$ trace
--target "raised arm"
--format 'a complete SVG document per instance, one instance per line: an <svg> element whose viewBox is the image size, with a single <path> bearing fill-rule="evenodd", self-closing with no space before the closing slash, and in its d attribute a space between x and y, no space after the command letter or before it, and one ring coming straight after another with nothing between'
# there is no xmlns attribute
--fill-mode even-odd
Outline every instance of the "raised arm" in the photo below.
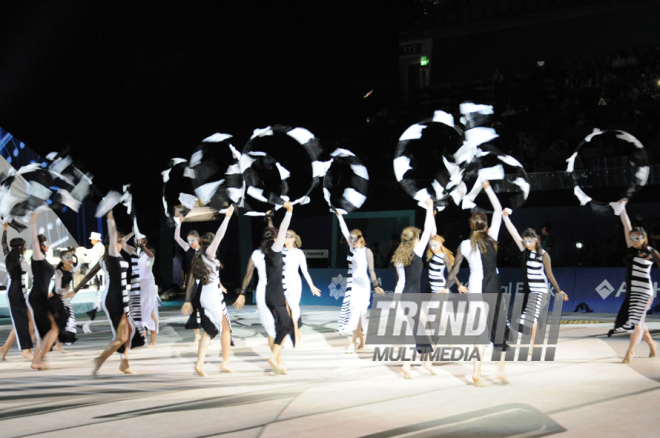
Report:
<svg viewBox="0 0 660 438"><path fill-rule="evenodd" d="M90 280L94 278L97 272L101 269L101 264L100 266L101 261L99 259L99 261L76 286L72 292L76 293L86 285Z"/></svg>
<svg viewBox="0 0 660 438"><path fill-rule="evenodd" d="M627 199L623 199L622 201L624 204L622 208L620 216L624 229L624 233L627 245L627 247L631 247L632 243L630 239L629 234L631 232L632 228L630 220L626 210Z"/></svg>
<svg viewBox="0 0 660 438"><path fill-rule="evenodd" d="M121 241L122 247L122 249L128 253L128 254L132 254L135 252L135 248L127 243L134 234L134 230L132 230L129 234L123 237Z"/></svg>
<svg viewBox="0 0 660 438"><path fill-rule="evenodd" d="M4 222L4 229L2 237L2 244L4 255L6 256L10 253L10 249L8 245L7 239L8 223Z"/></svg>
<svg viewBox="0 0 660 438"><path fill-rule="evenodd" d="M305 254L300 249L298 254L299 254L300 261L299 266L308 284L313 295L320 296L321 294L320 289L316 288L314 285L310 275L308 271Z"/></svg>
<svg viewBox="0 0 660 438"><path fill-rule="evenodd" d="M341 232L345 239L348 245L351 246L350 233L345 222L343 218L343 216L340 212L336 212L337 217L340 227Z"/></svg>
<svg viewBox="0 0 660 438"><path fill-rule="evenodd" d="M431 198L428 198L425 202L427 206L423 233L420 237L418 242L414 249L414 252L417 256L422 257L427 246L431 236L436 234L437 229L433 212L434 210L433 202Z"/></svg>
<svg viewBox="0 0 660 438"><path fill-rule="evenodd" d="M227 210L225 214L225 218L219 228L212 242L209 246L206 251L206 256L210 258L215 258L216 253L220 243L224 236L228 227L229 222L234 210L233 206L230 206Z"/></svg>
<svg viewBox="0 0 660 438"><path fill-rule="evenodd" d="M489 229L488 233L490 237L497 241L499 232L501 226L502 218L502 207L499 200L497 196L490 185L489 181L485 180L482 184L482 186L486 193L490 201L493 208L493 215Z"/></svg>
<svg viewBox="0 0 660 438"><path fill-rule="evenodd" d="M511 236L518 247L520 251L524 251L525 249L522 239L517 230L510 220L509 215L510 214L508 210L504 210L502 214L504 223Z"/></svg>
<svg viewBox="0 0 660 438"><path fill-rule="evenodd" d="M291 203L287 201L283 204L287 211L282 222L281 223L278 231L278 235L276 239L271 248L273 252L281 252L286 238L286 233L290 224L291 219L292 215L293 207Z"/></svg>
<svg viewBox="0 0 660 438"><path fill-rule="evenodd" d="M461 250L461 246L458 247L454 263L451 269L447 278L447 289L451 286L452 282L456 282L459 286L459 293L467 293L466 287L459 284L457 280L457 275L463 260L463 256Z"/></svg>
<svg viewBox="0 0 660 438"><path fill-rule="evenodd" d="M383 289L379 286L377 277L375 273L374 264L374 259L373 252L367 247L366 251L368 266L368 272L372 285L377 293L384 293Z"/></svg>
<svg viewBox="0 0 660 438"><path fill-rule="evenodd" d="M39 241L38 236L36 225L36 219L38 215L38 212L33 212L30 217L30 231L32 240L33 256L32 255L33 260L44 260L45 256L42 251Z"/></svg>
<svg viewBox="0 0 660 438"><path fill-rule="evenodd" d="M184 216L179 216L179 221L177 221L174 236L175 241L176 241L183 250L184 252L188 251L189 248L190 250L190 246L181 236L181 225L184 220Z"/></svg>
<svg viewBox="0 0 660 438"><path fill-rule="evenodd" d="M152 259L155 257L155 250L151 248L150 248L145 244L140 243L139 245L141 250L145 253L146 253L149 258Z"/></svg>
<svg viewBox="0 0 660 438"><path fill-rule="evenodd" d="M271 228L275 228L272 220L273 216L272 210L270 210L266 212L267 226Z"/></svg>
<svg viewBox="0 0 660 438"><path fill-rule="evenodd" d="M117 248L117 237L118 235L114 218L112 210L107 214L107 223L109 236L108 255L115 257L120 257L119 251Z"/></svg>

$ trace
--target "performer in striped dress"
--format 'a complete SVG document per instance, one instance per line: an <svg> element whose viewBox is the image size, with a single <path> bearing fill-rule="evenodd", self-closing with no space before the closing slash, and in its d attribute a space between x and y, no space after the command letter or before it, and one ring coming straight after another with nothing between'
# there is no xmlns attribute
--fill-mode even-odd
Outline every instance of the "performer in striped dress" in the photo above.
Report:
<svg viewBox="0 0 660 438"><path fill-rule="evenodd" d="M491 342L496 332L499 308L502 301L502 293L497 270L497 241L502 219L502 207L496 195L487 180L481 183L493 207L493 214L489 228L486 214L482 212L474 212L469 220L471 232L470 238L461 243L458 249L455 262L447 279L448 282L454 281L465 256L469 264L470 272L468 287L458 286L459 293L490 293L497 294L496 308L491 331ZM473 381L476 387L485 387L481 374L482 361L475 358L474 363ZM504 374L504 363L502 359L499 363L499 372L498 379L504 383L509 383ZM479 345L479 357L483 359L486 347L485 345ZM495 344L494 347L505 351L508 347L506 341L502 344ZM509 335L505 333L505 341Z"/></svg>
<svg viewBox="0 0 660 438"><path fill-rule="evenodd" d="M543 299L547 300L545 304L549 304L549 297L544 295L549 292L548 280L552 285L556 294L563 293L565 302L569 299L567 294L561 290L552 272L551 259L549 254L542 248L540 239L535 230L530 228L525 230L521 237L510 218L511 210L505 209L503 213L503 221L515 243L523 253L522 266L525 271L523 292L525 296L523 303L523 310L521 314L519 331L526 334L531 333L532 345L530 349L531 354L536 333L537 321L540 314Z"/></svg>
<svg viewBox="0 0 660 438"><path fill-rule="evenodd" d="M445 271L451 271L455 259L452 252L443 245L445 241L443 237L438 235L432 235L429 241L427 253L427 260L429 263L428 277L432 293L449 293L445 276Z"/></svg>
<svg viewBox="0 0 660 438"><path fill-rule="evenodd" d="M93 375L96 375L103 364L115 351L121 355L119 370L126 374L136 374L129 365L128 354L131 348L144 346L145 340L136 328L136 325L130 314L129 301L127 286L127 273L129 264L120 254L122 248L121 239L117 231L112 211L107 214L107 224L109 236L109 244L104 256L99 262L74 289L74 293L78 292L85 284L93 278L98 270L103 269L107 272L107 288L102 301L103 309L108 317L113 334L113 338L101 355L94 359Z"/></svg>
<svg viewBox="0 0 660 438"><path fill-rule="evenodd" d="M426 214L423 232L415 227L406 227L401 234L401 242L394 254L392 260L397 269L398 279L394 293L421 293L421 279L423 268L422 256L431 236L436 233L436 226L433 213L434 209L432 198L426 199ZM431 340L425 337L416 339L417 351L421 354L432 352ZM402 371L406 379L412 379L411 365L408 361L402 367ZM425 360L424 367L432 374L436 374L431 362ZM409 326L418 327L417 321L409 321ZM401 307L396 307L400 311Z"/></svg>
<svg viewBox="0 0 660 438"><path fill-rule="evenodd" d="M199 343L197 363L194 368L200 377L207 377L203 367L209 344L214 337L220 334L223 360L221 367L221 371L230 373L234 371L229 367L230 347L233 343L230 320L224 299L220 283L220 262L216 257L217 249L225 234L234 209L230 206L225 213L225 217L216 234L208 233L202 238L200 249L193 259L192 274L194 279L198 279L203 286L199 295L201 321L204 332ZM189 281L186 296L186 301L182 309L183 314L190 315L194 311L191 302L195 281Z"/></svg>
<svg viewBox="0 0 660 438"><path fill-rule="evenodd" d="M286 233L285 246L282 251L284 265L283 276L283 285L286 299L291 311L291 316L293 320L296 339L295 343L298 347L302 341L302 335L300 329L302 325L300 306L300 302L302 293L302 281L299 273L301 270L307 282L313 295L317 296L321 295L320 289L315 287L307 269L306 257L303 251L299 249L301 246L301 239L294 231L289 229Z"/></svg>
<svg viewBox="0 0 660 438"><path fill-rule="evenodd" d="M191 272L193 258L200 247L199 240L200 236L196 230L191 230L187 235L187 239L185 242L181 237L181 225L184 221L184 217L180 216L178 221L176 221L176 227L174 237L177 242L184 252L184 256L182 259L182 264L184 276L184 289L187 289L188 281L192 281ZM201 326L201 317L199 311L199 300L198 296L201 290L198 280L196 286L192 292L191 302L193 310L185 326L186 329L192 329L194 332L194 337L193 346L196 346L201 338L199 329Z"/></svg>
<svg viewBox="0 0 660 438"><path fill-rule="evenodd" d="M630 343L626 354L623 363L630 363L634 356L635 347L643 338L650 348L650 357L655 357L657 344L651 337L649 330L645 323L646 314L653 301L654 289L650 273L655 261L660 267L660 255L657 250L649 246L647 234L642 227L632 227L625 206L627 199L622 199L619 203L620 209L619 213L623 224L628 248L626 258L627 264L626 287L626 294L624 302L617 316L614 329L609 331L608 337L615 333L630 332Z"/></svg>
<svg viewBox="0 0 660 438"><path fill-rule="evenodd" d="M133 231L122 239L122 251L127 254L130 261L129 271L127 271L129 288L129 310L132 318L135 323L137 331L146 339L146 334L143 322L143 318L141 305L142 297L140 284L139 269L138 265L139 259L139 255L135 248L129 246L127 242L134 235Z"/></svg>
<svg viewBox="0 0 660 438"><path fill-rule="evenodd" d="M49 244L44 235L37 235L36 220L38 213L34 211L30 217L30 230L32 237L33 252L32 259L33 285L27 297L27 304L31 314L35 329L35 333L37 340L37 349L32 363L31 368L39 370L50 369L45 360L46 356L58 338L59 330L51 311L48 300L50 282L54 274L54 268L46 259L46 254L49 249Z"/></svg>
<svg viewBox="0 0 660 438"><path fill-rule="evenodd" d="M154 249L147 245L147 241L146 237L136 238L138 248L136 248L127 244L127 239L134 235L134 231L122 240L122 245L125 251L131 255L131 304L133 304L133 294L137 294L139 303L135 306L135 312L131 315L137 315L139 312L139 322L136 321L138 328L142 330L145 337L144 328L149 330L151 339L148 348L156 347L157 335L159 329L158 306L158 291L152 271L153 264L155 259L155 253ZM133 306L130 310L133 312Z"/></svg>
<svg viewBox="0 0 660 438"><path fill-rule="evenodd" d="M4 222L4 229L2 239L2 245L5 256L5 263L8 281L7 288L7 295L8 307L13 327L5 343L0 349L0 360L4 360L15 339L23 357L32 361L33 357L32 351L33 343L30 335L28 309L23 291L25 290L25 273L32 277L32 272L30 267L23 257L26 251L26 242L21 238L13 238L8 246L7 241L7 236L8 224Z"/></svg>
<svg viewBox="0 0 660 438"><path fill-rule="evenodd" d="M341 213L337 211L337 216L342 234L349 247L349 253L347 257L349 265L346 291L339 316L339 333L352 333L352 339L346 351L347 355L365 347L367 324L367 314L369 305L372 285L377 293L384 293L383 289L378 286L378 281L374 269L374 259L372 251L367 246L361 231L357 229L349 231ZM358 338L360 343L357 345Z"/></svg>

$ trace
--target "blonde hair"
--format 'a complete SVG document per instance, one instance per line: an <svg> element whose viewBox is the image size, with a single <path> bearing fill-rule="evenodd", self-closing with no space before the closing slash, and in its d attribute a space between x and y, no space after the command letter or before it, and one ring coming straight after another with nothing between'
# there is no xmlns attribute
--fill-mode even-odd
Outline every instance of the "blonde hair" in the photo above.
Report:
<svg viewBox="0 0 660 438"><path fill-rule="evenodd" d="M454 264L455 258L452 251L446 248L444 244L445 240L442 236L438 235L433 235L429 240L429 245L431 241L439 241L442 245L442 251L448 256L450 260L452 265ZM431 258L435 255L429 246L426 254L428 262Z"/></svg>
<svg viewBox="0 0 660 438"><path fill-rule="evenodd" d="M419 238L421 231L419 228L413 227L406 227L401 234L401 242L391 259L395 266L400 264L403 266L408 266L411 262L414 254L415 240Z"/></svg>
<svg viewBox="0 0 660 438"><path fill-rule="evenodd" d="M294 244L296 248L301 248L302 244L300 236L294 231L290 229L288 229L287 232L293 234L295 239Z"/></svg>
<svg viewBox="0 0 660 438"><path fill-rule="evenodd" d="M366 247L366 243L364 239L363 234L360 229L354 229L350 231L351 236L353 234L361 236L360 237L357 243L361 243L361 247L360 245L359 248L362 248ZM347 242L350 244L352 244L352 242Z"/></svg>
<svg viewBox="0 0 660 438"><path fill-rule="evenodd" d="M481 212L475 212L469 220L469 224L472 231L470 237L472 251L476 251L478 246L482 255L488 251L485 241L490 239L496 252L498 248L497 242L488 235L488 231L489 229L486 215Z"/></svg>

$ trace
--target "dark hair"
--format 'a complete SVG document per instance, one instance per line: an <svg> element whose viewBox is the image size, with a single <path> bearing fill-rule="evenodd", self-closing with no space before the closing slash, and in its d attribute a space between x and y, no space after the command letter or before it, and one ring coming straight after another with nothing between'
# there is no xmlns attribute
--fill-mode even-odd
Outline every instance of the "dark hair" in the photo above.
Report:
<svg viewBox="0 0 660 438"><path fill-rule="evenodd" d="M6 270L10 275L10 277L17 274L16 269L20 270L20 258L25 247L26 243L24 239L20 238L13 238L10 242L11 249L9 253L5 258Z"/></svg>
<svg viewBox="0 0 660 438"><path fill-rule="evenodd" d="M210 275L209 271L207 267L202 258L206 252L209 246L212 242L216 234L208 232L204 234L200 239L200 248L196 253L193 259L192 264L192 273L194 278L199 280L202 285L208 284Z"/></svg>
<svg viewBox="0 0 660 438"><path fill-rule="evenodd" d="M481 212L474 212L469 220L469 224L472 231L470 237L472 250L476 252L477 246L482 254L488 251L485 241L490 239L496 252L498 248L497 242L488 235L488 230L489 230L486 213Z"/></svg>
<svg viewBox="0 0 660 438"><path fill-rule="evenodd" d="M550 233L552 230L552 224L549 222L545 222L541 227L546 229L546 232Z"/></svg>
<svg viewBox="0 0 660 438"><path fill-rule="evenodd" d="M644 228L642 227L633 227L629 233L634 233L639 234L643 237L644 241L645 247L648 251L648 245L649 247L648 240L648 236Z"/></svg>
<svg viewBox="0 0 660 438"><path fill-rule="evenodd" d="M267 227L263 230L262 237L262 241L260 247L260 249L264 255L269 254L272 246L274 242L278 235L278 229L273 227Z"/></svg>
<svg viewBox="0 0 660 438"><path fill-rule="evenodd" d="M524 239L525 238L532 238L536 239L535 251L536 253L536 258L540 260L542 259L542 247L538 235L534 229L530 228L528 228L523 232L521 237Z"/></svg>
<svg viewBox="0 0 660 438"><path fill-rule="evenodd" d="M199 239L200 237L199 233L195 230L191 230L191 231L187 233L187 236L193 236Z"/></svg>
<svg viewBox="0 0 660 438"><path fill-rule="evenodd" d="M42 244L45 242L47 242L47 238L44 235L40 234L38 235L38 239L40 247L44 245Z"/></svg>

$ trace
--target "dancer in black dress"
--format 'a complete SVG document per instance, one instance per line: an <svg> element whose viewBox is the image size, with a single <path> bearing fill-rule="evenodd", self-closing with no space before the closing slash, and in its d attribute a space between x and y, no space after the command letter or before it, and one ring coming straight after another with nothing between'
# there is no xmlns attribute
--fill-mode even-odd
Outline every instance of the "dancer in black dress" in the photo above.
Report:
<svg viewBox="0 0 660 438"><path fill-rule="evenodd" d="M474 212L469 219L469 223L471 231L470 238L462 242L458 249L454 265L447 279L448 284L455 280L464 258L469 262L470 271L468 287L462 286L457 287L460 293L490 293L497 294L496 307L491 330L491 341L493 341L498 328L498 315L503 302L502 292L497 269L497 240L502 220L502 207L488 180L482 182L482 186L488 197L493 207L493 216L489 227L486 214L482 212ZM486 348L485 344L478 346L480 360L474 359L473 381L477 387L485 387L481 374L481 365ZM508 348L506 341L508 337L508 320L505 328L504 343L494 343L494 347L504 351ZM498 379L503 383L509 383L504 374L504 359L498 362L499 368Z"/></svg>
<svg viewBox="0 0 660 438"><path fill-rule="evenodd" d="M220 283L220 262L216 256L217 250L227 230L234 209L231 205L225 213L225 217L216 234L208 233L203 237L200 251L194 256L191 275L186 294L186 302L181 311L188 316L192 313L193 307L191 303L192 291L195 286L195 279L198 279L202 287L198 297L200 307L201 321L204 333L199 343L197 363L194 368L200 377L207 377L203 367L209 344L220 333L223 359L221 370L230 373L234 371L229 367L230 347L233 343L231 332L231 324L223 295L227 292Z"/></svg>
<svg viewBox="0 0 660 438"><path fill-rule="evenodd" d="M54 348L54 350L66 353L63 347L63 343L69 345L76 341L76 324L75 315L70 300L73 295L72 290L72 286L74 270L74 257L72 252L67 250L60 253L60 257L61 261L55 270L55 284L52 292L49 298L49 304L59 330L58 340Z"/></svg>
<svg viewBox="0 0 660 438"><path fill-rule="evenodd" d="M626 354L623 363L630 363L634 356L635 347L643 338L650 348L650 357L655 357L657 344L652 338L648 328L645 324L646 313L653 302L654 292L653 282L650 275L654 262L660 266L660 253L648 244L648 237L643 227L632 227L624 205L629 201L625 198L620 201L621 206L620 215L623 225L628 248L626 256L627 267L626 282L626 296L615 322L615 328L609 331L608 335L626 332L630 333L630 343Z"/></svg>
<svg viewBox="0 0 660 438"><path fill-rule="evenodd" d="M130 367L128 359L128 353L131 348L145 345L145 340L136 328L135 324L130 316L128 292L126 288L127 284L127 278L128 262L120 255L121 247L121 240L118 234L112 211L107 214L107 223L109 238L109 244L105 255L99 262L74 289L74 293L78 292L86 283L92 279L101 268L105 269L108 273L107 287L105 297L102 301L104 305L104 310L110 321L113 332L113 338L101 355L94 359L93 375L96 375L103 364L115 351L121 355L119 370L126 374L136 374Z"/></svg>
<svg viewBox="0 0 660 438"><path fill-rule="evenodd" d="M174 236L175 240L184 251L184 256L182 261L184 276L184 289L187 289L188 282L192 281L191 274L193 258L200 247L200 236L196 230L191 230L187 235L186 242L181 237L181 224L184 220L184 216L180 216L177 223ZM197 345L201 338L200 334L201 318L199 310L199 295L201 288L198 281L195 288L193 287L191 299L191 303L193 310L185 326L186 329L192 329L195 335L193 343L193 347Z"/></svg>
<svg viewBox="0 0 660 438"><path fill-rule="evenodd" d="M295 346L295 330L290 310L287 303L283 287L283 264L282 250L284 246L286 235L292 217L293 205L289 202L284 202L286 213L278 229L269 227L264 230L262 237L262 243L260 248L265 257L267 281L266 288L266 303L274 317L276 335L273 343L271 357L267 360L275 374L287 374L281 355L285 339L288 335Z"/></svg>
<svg viewBox="0 0 660 438"><path fill-rule="evenodd" d="M27 302L35 328L35 334L37 338L37 349L35 353L31 368L39 370L50 369L45 361L45 357L58 338L59 330L48 303L50 282L54 274L54 268L45 258L50 245L44 235L37 235L36 220L39 212L33 212L30 217L30 231L32 239L33 253L32 260L33 284L27 298Z"/></svg>
<svg viewBox="0 0 660 438"><path fill-rule="evenodd" d="M398 280L395 293L421 293L421 280L423 268L423 262L422 257L431 236L435 234L437 230L433 213L434 209L432 198L426 199L426 214L423 232L415 227L406 227L401 234L401 242L394 254L392 260L396 267L398 276ZM431 339L425 338L417 341L417 349L420 354L432 352ZM410 361L401 366L405 379L412 379ZM426 361L424 367L432 374L436 374L431 362Z"/></svg>
<svg viewBox="0 0 660 438"><path fill-rule="evenodd" d="M0 347L0 360L4 360L12 344L16 340L23 357L32 360L33 358L32 350L33 344L30 333L28 310L25 297L23 292L25 288L24 279L24 274L27 273L31 276L31 269L23 257L26 251L26 242L21 238L15 238L11 240L10 245L7 244L7 236L8 224L5 222L2 240L2 245L5 256L5 264L9 283L7 287L7 295L8 305L13 327L3 347Z"/></svg>

